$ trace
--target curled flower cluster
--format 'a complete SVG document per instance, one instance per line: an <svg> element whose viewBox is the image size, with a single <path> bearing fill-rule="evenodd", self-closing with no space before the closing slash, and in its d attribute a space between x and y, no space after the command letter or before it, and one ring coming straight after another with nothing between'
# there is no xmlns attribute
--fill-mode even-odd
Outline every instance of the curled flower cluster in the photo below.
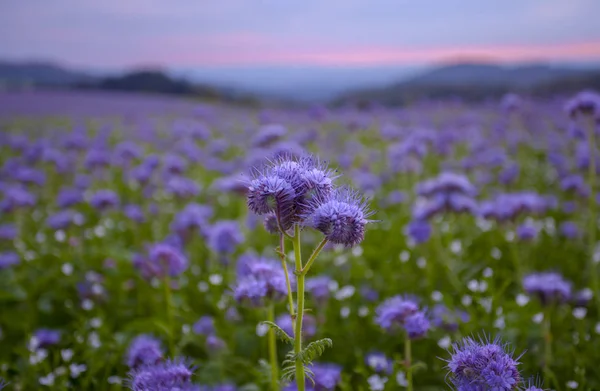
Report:
<svg viewBox="0 0 600 391"><path fill-rule="evenodd" d="M163 357L163 352L160 341L153 337L152 336L143 334L138 336L132 340L128 349L126 357L126 363L131 368L135 368L146 365L154 365L160 362Z"/></svg>
<svg viewBox="0 0 600 391"><path fill-rule="evenodd" d="M522 382L522 378L517 367L519 357L514 358L513 353L508 351L508 347L498 339L491 340L476 340L467 336L461 343L454 344L452 354L447 366L451 381L457 390L464 391L492 390L499 391L505 391L518 390Z"/></svg>
<svg viewBox="0 0 600 391"><path fill-rule="evenodd" d="M265 215L265 228L270 232L287 231L297 224L311 227L323 233L328 241L350 247L355 246L363 240L368 219L371 214L366 204L355 191L343 188L334 188L333 182L337 176L323 163L313 157L293 158L285 156L279 158L251 181L248 187L247 202L249 209L256 214Z"/></svg>

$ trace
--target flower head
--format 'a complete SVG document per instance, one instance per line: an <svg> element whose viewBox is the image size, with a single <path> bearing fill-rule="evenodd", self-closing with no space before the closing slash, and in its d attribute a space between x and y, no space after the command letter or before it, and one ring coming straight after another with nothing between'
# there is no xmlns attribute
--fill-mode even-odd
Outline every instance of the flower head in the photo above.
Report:
<svg viewBox="0 0 600 391"><path fill-rule="evenodd" d="M571 298L571 294L572 284L563 278L563 276L555 272L532 273L523 278L523 288L528 294L537 296L543 305L548 305L554 303L563 303L567 301Z"/></svg>
<svg viewBox="0 0 600 391"><path fill-rule="evenodd" d="M155 391L178 390L190 390L192 385L191 380L194 368L184 359L180 358L170 359L155 365L147 365L134 369L129 372L130 378L129 387L134 391Z"/></svg>
<svg viewBox="0 0 600 391"><path fill-rule="evenodd" d="M507 351L507 346L501 343L499 339L490 340L476 340L467 336L461 343L454 344L451 359L447 361L451 381L458 390L484 390L505 391L518 390L522 379L517 366L519 365L518 358L514 358L512 352Z"/></svg>
<svg viewBox="0 0 600 391"><path fill-rule="evenodd" d="M416 313L419 309L416 299L408 296L397 295L386 300L376 308L376 315L375 322L384 329L389 331L402 325L407 317Z"/></svg>
<svg viewBox="0 0 600 391"><path fill-rule="evenodd" d="M406 317L403 324L405 330L407 334L410 339L416 339L424 337L427 333L430 328L430 322L426 314L422 311L418 311Z"/></svg>
<svg viewBox="0 0 600 391"><path fill-rule="evenodd" d="M318 203L312 212L306 217L305 224L316 229L324 234L327 240L335 244L342 244L348 247L352 247L360 243L364 238L366 225L371 221L367 219L373 214L368 209L366 202L354 191L347 189L336 189L328 199Z"/></svg>
<svg viewBox="0 0 600 391"><path fill-rule="evenodd" d="M129 346L126 357L126 363L130 368L134 368L145 365L154 365L160 362L163 356L163 352L160 341L149 335L140 335L133 339Z"/></svg>

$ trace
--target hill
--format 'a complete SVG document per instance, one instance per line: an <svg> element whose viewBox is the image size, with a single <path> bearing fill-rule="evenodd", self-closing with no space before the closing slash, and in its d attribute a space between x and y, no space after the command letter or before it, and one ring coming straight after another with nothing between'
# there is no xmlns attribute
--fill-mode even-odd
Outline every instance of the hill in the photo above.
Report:
<svg viewBox="0 0 600 391"><path fill-rule="evenodd" d="M562 93L571 93L586 88L598 88L600 81L600 68L594 70L584 69L555 67L544 65L505 66L489 64L464 63L439 67L425 72L410 79L381 88L352 91L341 95L335 100L336 104L371 101L389 105L399 105L422 99L442 99L459 97L467 102L499 97L509 92L518 92L538 96Z"/></svg>
<svg viewBox="0 0 600 391"><path fill-rule="evenodd" d="M2 61L0 64L0 83L9 86L22 86L27 85L50 86L65 86L77 83L91 82L95 77L83 72L73 70L48 62L12 62Z"/></svg>

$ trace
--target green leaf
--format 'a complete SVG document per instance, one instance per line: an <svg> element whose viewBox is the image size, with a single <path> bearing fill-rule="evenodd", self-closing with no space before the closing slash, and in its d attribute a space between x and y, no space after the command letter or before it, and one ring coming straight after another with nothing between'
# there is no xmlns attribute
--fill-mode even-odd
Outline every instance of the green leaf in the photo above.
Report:
<svg viewBox="0 0 600 391"><path fill-rule="evenodd" d="M283 341L291 345L293 345L294 341L292 337L287 334L282 328L273 322L269 321L264 321L260 323L266 325L270 327L270 329L275 331L277 337Z"/></svg>

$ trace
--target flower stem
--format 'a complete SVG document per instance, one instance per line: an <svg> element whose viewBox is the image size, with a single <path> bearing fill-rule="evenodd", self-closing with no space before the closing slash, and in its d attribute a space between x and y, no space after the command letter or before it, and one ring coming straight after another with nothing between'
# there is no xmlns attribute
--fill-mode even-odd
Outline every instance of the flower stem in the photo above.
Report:
<svg viewBox="0 0 600 391"><path fill-rule="evenodd" d="M170 276L166 276L163 282L164 288L164 294L167 318L168 338L169 354L171 357L174 356L174 346L173 323L172 300L170 281L171 283Z"/></svg>
<svg viewBox="0 0 600 391"><path fill-rule="evenodd" d="M327 244L328 240L327 238L323 238L323 239L315 249L311 255L308 261L304 267L302 269L302 273L306 275L319 254L326 244Z"/></svg>
<svg viewBox="0 0 600 391"><path fill-rule="evenodd" d="M279 253L285 276L287 289L288 305L290 314L293 322L294 312L293 296L292 292L290 279L287 266L285 250L285 238L282 232L280 235L280 240Z"/></svg>
<svg viewBox="0 0 600 391"><path fill-rule="evenodd" d="M279 370L277 356L276 336L274 328L270 328L268 332L268 344L269 358L271 369L271 387L272 391L279 391ZM267 320L270 322L274 322L274 307L273 303L270 303L267 309Z"/></svg>
<svg viewBox="0 0 600 391"><path fill-rule="evenodd" d="M296 360L295 364L296 370L296 382L298 391L305 391L305 379L304 364L299 356L302 350L302 329L304 306L304 279L305 275L302 271L300 232L299 226L296 224L294 228L293 244L294 248L297 284L297 307L294 331L294 352L296 355Z"/></svg>
<svg viewBox="0 0 600 391"><path fill-rule="evenodd" d="M411 341L406 332L405 343L405 364L407 380L407 391L412 391L413 389L412 365L412 360Z"/></svg>
<svg viewBox="0 0 600 391"><path fill-rule="evenodd" d="M549 385L551 376L550 366L552 359L552 354L551 347L552 343L551 326L551 311L549 308L544 311L544 316L542 324L542 330L544 341L544 355L543 364L544 380L544 384Z"/></svg>
<svg viewBox="0 0 600 391"><path fill-rule="evenodd" d="M597 270L594 258L596 243L597 216L596 209L596 162L595 157L596 151L595 128L594 118L589 117L587 126L588 132L589 154L588 176L590 191L590 195L588 200L589 204L589 243L588 266L589 272L591 275L591 280L592 288L595 293L594 296L598 313L600 313L600 296L597 294L600 288L598 280Z"/></svg>

